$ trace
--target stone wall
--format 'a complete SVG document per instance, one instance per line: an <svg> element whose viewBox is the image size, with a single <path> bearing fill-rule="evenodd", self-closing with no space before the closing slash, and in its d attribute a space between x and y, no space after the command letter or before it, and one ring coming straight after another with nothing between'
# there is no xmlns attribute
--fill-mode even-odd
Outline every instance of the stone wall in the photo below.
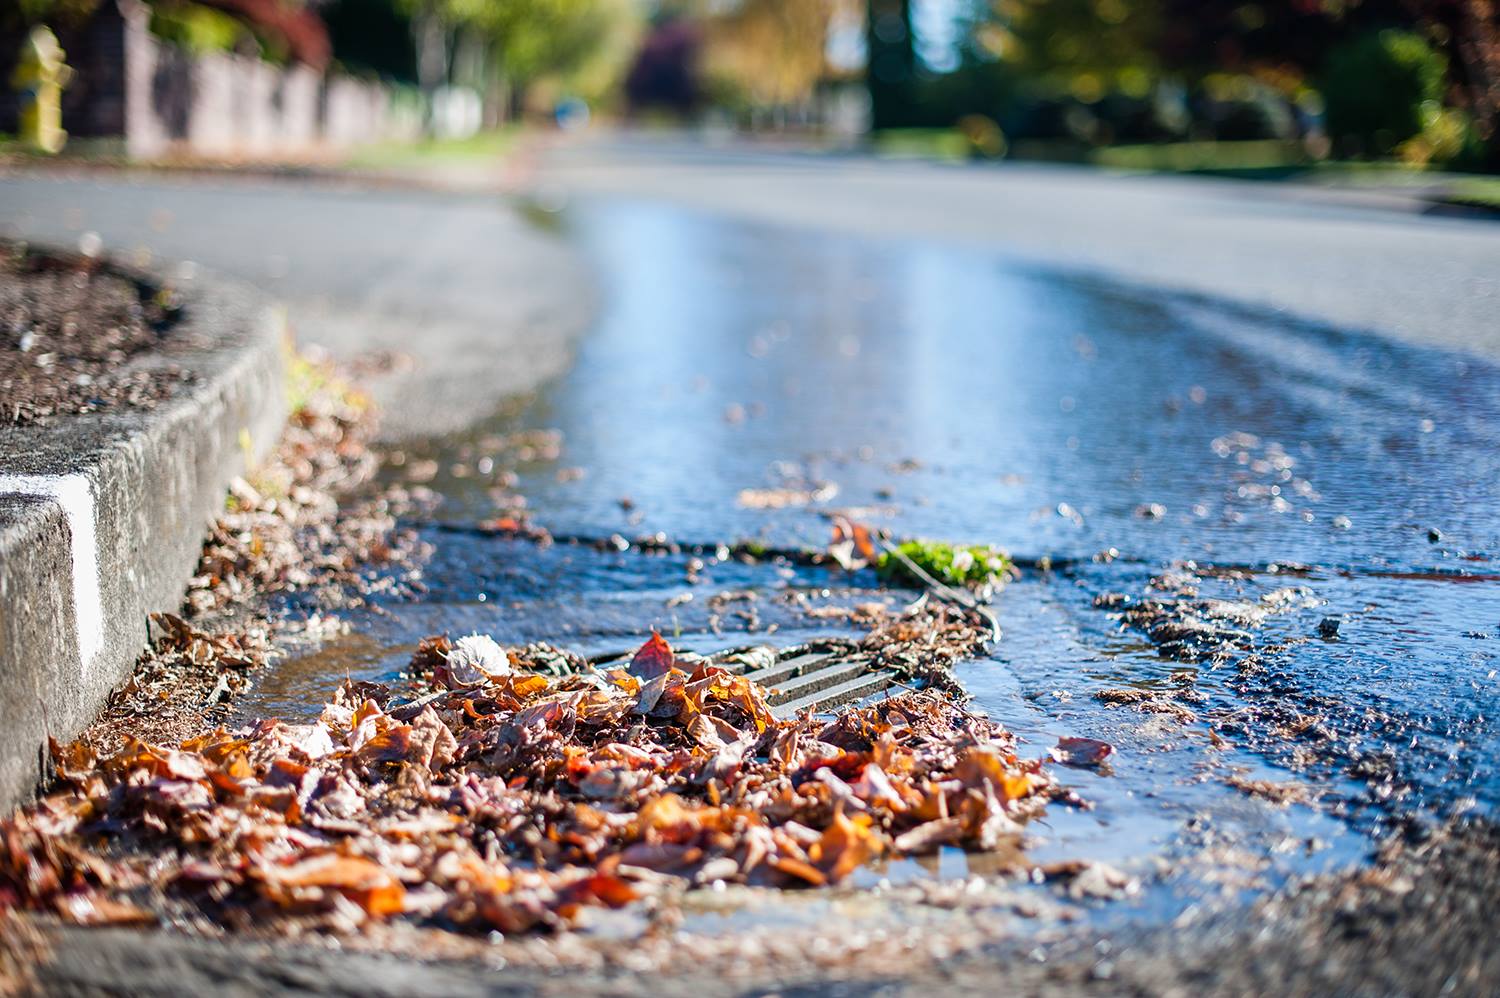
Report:
<svg viewBox="0 0 1500 998"><path fill-rule="evenodd" d="M313 155L362 143L417 137L420 127L418 116L394 110L391 90L383 84L316 70L303 64L279 66L251 57L226 52L191 53L160 40L149 32L149 9L137 0L107 0L89 24L61 40L75 76L64 97L63 124L72 139L117 140L130 158L147 159L171 155L248 159ZM9 96L0 102L0 132L15 132L16 103Z"/></svg>

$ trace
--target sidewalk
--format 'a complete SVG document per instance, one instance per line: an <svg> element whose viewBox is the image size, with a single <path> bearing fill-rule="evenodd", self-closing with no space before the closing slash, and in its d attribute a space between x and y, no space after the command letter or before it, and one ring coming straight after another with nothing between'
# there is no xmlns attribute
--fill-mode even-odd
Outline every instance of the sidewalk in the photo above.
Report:
<svg viewBox="0 0 1500 998"><path fill-rule="evenodd" d="M0 703L7 705L0 731L0 803L13 803L30 791L43 771L48 738L67 739L89 722L112 688L127 675L146 641L147 613L176 609L199 556L203 527L222 509L228 482L274 443L283 424L283 321L267 300L240 286L200 276L180 288L180 318L162 335L169 357L156 350L134 354L122 365L126 371L148 371L169 362L190 376L152 407L113 404L97 411L57 414L32 422L0 422ZM161 274L131 274L140 280L162 287Z"/></svg>

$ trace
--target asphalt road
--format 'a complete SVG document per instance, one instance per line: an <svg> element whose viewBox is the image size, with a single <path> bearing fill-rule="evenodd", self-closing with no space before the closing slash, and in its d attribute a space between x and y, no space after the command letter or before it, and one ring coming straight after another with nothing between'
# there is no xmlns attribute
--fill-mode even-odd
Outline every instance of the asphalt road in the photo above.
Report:
<svg viewBox="0 0 1500 998"><path fill-rule="evenodd" d="M1444 347L1500 356L1500 221L1423 214L1424 204L1401 194L1188 177L1132 176L1076 167L1011 164L967 166L873 160L862 156L806 155L711 147L666 139L603 137L555 149L534 182L544 201L597 193L667 200L742 218L891 239L976 244L1029 261L1286 311L1302 318Z"/></svg>
<svg viewBox="0 0 1500 998"><path fill-rule="evenodd" d="M387 437L425 436L458 430L492 413L502 400L564 370L573 339L588 325L593 306L589 280L574 254L495 197L384 190L254 179L81 173L72 175L19 174L0 178L0 235L75 247L86 233L97 233L105 249L128 260L191 264L252 283L284 302L300 343L318 345L347 360L382 351L395 355L395 373L371 381Z"/></svg>
<svg viewBox="0 0 1500 998"><path fill-rule="evenodd" d="M570 238L556 242L489 195L379 192L236 180L0 179L0 221L17 234L76 242L81 232L257 280L287 299L302 333L348 355L370 346L402 349L418 364L386 410L409 431L456 432L410 454L431 457L446 516L462 524L493 509L481 441L527 425L561 429L569 469L531 461L516 483L546 525L593 533L656 531L707 542L782 528L792 537L827 537L818 509L744 510L740 489L828 477L846 502L906 533L995 541L1029 555L1072 554L1078 569L1023 578L1001 598L1006 641L960 674L982 708L1036 745L1062 734L1105 738L1121 750L1118 774L1075 779L1096 809L1050 820L1040 847L1126 866L1152 888L1129 926L1058 923L1057 950L1025 931L955 962L958 938L914 904L891 932L934 949L929 965L873 936L848 993L927 991L940 966L950 991L1264 993L1485 993L1496 864L1493 834L1362 864L1377 828L1433 825L1455 805L1494 814L1495 596L1497 367L1409 344L1500 355L1500 227L1487 221L1422 216L1410 201L1355 193L1029 167L957 167L709 149L661 140L602 138L551 150L531 177L528 191ZM825 991L837 969L773 957L736 979L673 934L691 957L592 977L574 970L576 939L521 941L508 976L493 975L496 957L418 970L347 951L100 935L89 948L61 934L49 984L57 993L291 989L356 994L521 989L699 994ZM424 597L354 624L362 665L388 676L422 633L482 630L516 642L537 638L625 647L647 624L696 626L680 559L528 547L472 534L435 532ZM1257 604L1288 586L1275 564L1291 565L1315 601L1264 626L1268 659L1250 670L1202 668L1127 637L1093 597L1178 591ZM1171 693L1190 682L1193 721L1106 706L1096 693L1128 686ZM1288 878L1310 878L1206 921L1200 897L1151 872L1159 858L1232 901ZM1313 785L1320 803L1280 807L1228 782L1229 775ZM743 960L746 924L778 927L797 953L817 932L774 915L724 923L731 960ZM599 317L569 368L561 323L593 299L587 267L598 282ZM480 419L524 378L567 367L519 413ZM1189 558L1219 560L1229 571L1160 585L1153 576ZM286 700L313 701L350 663L326 660ZM709 570L708 587L746 586L738 563ZM987 932L1006 933L998 897L974 919ZM519 960L531 951L552 972L529 977ZM595 939L635 960L606 924ZM845 935L844 919L818 919L822 932ZM1314 640L1329 615L1338 638Z"/></svg>
<svg viewBox="0 0 1500 998"><path fill-rule="evenodd" d="M1278 309L1303 319L1496 357L1500 349L1500 222L1419 214L1416 200L1377 193L1189 178L1135 177L1053 165L959 166L721 148L680 140L603 134L547 150L522 186L545 207L592 195L668 201L736 218L899 241L980 246L1024 261ZM441 193L250 178L14 173L0 177L0 234L73 246L85 233L98 233L106 249L138 260L187 261L255 284L286 302L299 337L346 358L381 350L402 355L413 363L375 385L389 437L427 436L458 430L489 414L504 399L564 370L572 340L589 324L596 303L587 271L566 245L530 223L493 192Z"/></svg>

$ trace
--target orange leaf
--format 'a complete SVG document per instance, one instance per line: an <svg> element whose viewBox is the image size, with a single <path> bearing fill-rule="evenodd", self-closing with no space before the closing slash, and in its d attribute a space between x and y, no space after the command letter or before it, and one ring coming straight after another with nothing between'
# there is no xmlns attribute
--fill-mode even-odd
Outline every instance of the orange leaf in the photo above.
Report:
<svg viewBox="0 0 1500 998"><path fill-rule="evenodd" d="M628 672L641 679L649 680L670 672L673 667L674 657L670 645L655 631L636 653L632 660Z"/></svg>
<svg viewBox="0 0 1500 998"><path fill-rule="evenodd" d="M310 887L335 889L362 906L370 916L380 917L401 912L404 906L404 887L392 874L374 862L360 857L324 854L287 866L266 867L259 871L261 878L272 886L289 888Z"/></svg>
<svg viewBox="0 0 1500 998"><path fill-rule="evenodd" d="M810 855L827 874L829 880L835 882L842 880L857 868L880 854L884 848L884 843L872 829L870 816L861 814L852 819L843 814L842 806L834 811L832 820L819 841L811 848Z"/></svg>
<svg viewBox="0 0 1500 998"><path fill-rule="evenodd" d="M827 879L823 873L816 868L801 860L790 857L778 857L769 861L769 865L783 873L800 879L815 886L822 886L827 883Z"/></svg>
<svg viewBox="0 0 1500 998"><path fill-rule="evenodd" d="M583 900L590 897L609 907L616 908L621 907L636 899L639 895L631 885L616 875L596 873L570 886L569 892L575 900Z"/></svg>
<svg viewBox="0 0 1500 998"><path fill-rule="evenodd" d="M100 896L81 894L59 896L57 903L59 914L67 921L80 925L138 925L154 923L158 919L151 912L128 903L116 901Z"/></svg>

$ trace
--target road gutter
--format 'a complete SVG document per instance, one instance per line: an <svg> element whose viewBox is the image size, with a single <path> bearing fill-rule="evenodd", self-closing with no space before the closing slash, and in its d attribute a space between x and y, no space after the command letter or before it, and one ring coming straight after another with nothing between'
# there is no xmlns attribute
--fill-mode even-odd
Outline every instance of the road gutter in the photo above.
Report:
<svg viewBox="0 0 1500 998"><path fill-rule="evenodd" d="M287 416L283 378L285 321L281 311L250 288L201 276L176 289L181 297L180 318L172 329L170 362L196 374L174 397L149 410L111 409L79 416L59 416L37 424L0 426L0 805L12 805L30 793L45 770L47 738L69 739L89 723L110 692L130 671L147 640L147 614L178 608L198 560L204 531L222 507L229 481L271 450ZM160 285L156 274L125 273L134 279Z"/></svg>

